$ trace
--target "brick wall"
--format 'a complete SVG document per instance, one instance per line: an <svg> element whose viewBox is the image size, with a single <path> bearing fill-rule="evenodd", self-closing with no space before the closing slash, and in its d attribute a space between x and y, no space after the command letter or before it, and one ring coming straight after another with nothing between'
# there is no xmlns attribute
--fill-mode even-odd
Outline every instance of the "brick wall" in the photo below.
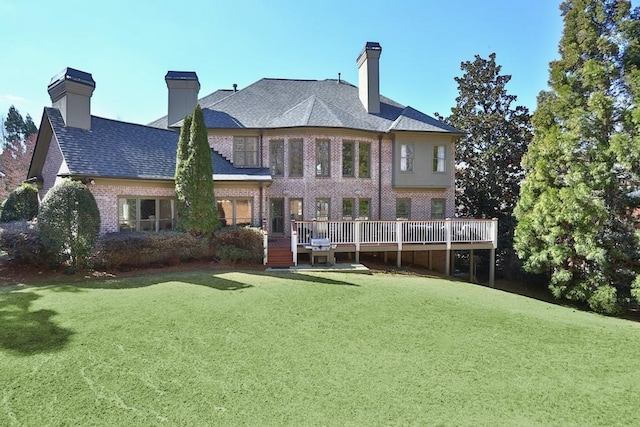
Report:
<svg viewBox="0 0 640 427"><path fill-rule="evenodd" d="M93 185L88 186L95 197L101 216L101 225L100 234L119 231L118 212L118 198L126 196L145 197L143 196L158 197L174 197L174 192L173 187L165 188L152 185L121 184L123 185L109 184L101 184L99 180Z"/></svg>
<svg viewBox="0 0 640 427"><path fill-rule="evenodd" d="M285 218L290 218L289 199L303 199L303 208L305 220L315 216L315 199L321 198L330 200L330 219L342 219L342 202L344 198L354 199L355 205L362 198L371 200L370 219L396 219L396 198L411 198L411 219L431 219L431 199L440 198L445 200L445 217L454 217L454 183L448 189L392 189L393 152L393 141L387 138L382 140L382 196L380 205L378 195L379 176L378 159L379 142L377 138L371 138L370 134L363 136L343 134L318 134L298 133L271 134L263 136L262 165L270 166L270 140L284 140L284 177L273 177L273 183L265 190L265 202L260 217L269 218L269 198L279 198L284 200ZM303 139L304 175L301 177L289 177L289 140ZM330 177L315 177L315 149L317 140L328 140L330 144ZM355 141L354 152L356 170L355 177L342 177L342 144L344 140ZM233 160L233 136L209 135L209 144L229 160ZM357 169L358 159L358 146L362 142L370 145L370 177L359 177ZM453 171L453 158L450 164Z"/></svg>

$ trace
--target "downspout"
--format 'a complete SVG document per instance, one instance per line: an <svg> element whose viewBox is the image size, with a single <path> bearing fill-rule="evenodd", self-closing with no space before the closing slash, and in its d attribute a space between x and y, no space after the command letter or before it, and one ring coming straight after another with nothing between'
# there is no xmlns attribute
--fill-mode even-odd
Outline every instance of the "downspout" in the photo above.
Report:
<svg viewBox="0 0 640 427"><path fill-rule="evenodd" d="M262 223L264 218L263 203L264 193L263 184L264 183L260 182L259 187L259 209L260 217L259 219L260 223L260 227L262 227Z"/></svg>
<svg viewBox="0 0 640 427"><path fill-rule="evenodd" d="M259 151L260 163L260 167L264 167L264 161L263 154L264 156L263 141L263 129L260 129L259 132Z"/></svg>
<svg viewBox="0 0 640 427"><path fill-rule="evenodd" d="M379 133L378 138L378 220L381 220L382 200L382 141L383 135Z"/></svg>

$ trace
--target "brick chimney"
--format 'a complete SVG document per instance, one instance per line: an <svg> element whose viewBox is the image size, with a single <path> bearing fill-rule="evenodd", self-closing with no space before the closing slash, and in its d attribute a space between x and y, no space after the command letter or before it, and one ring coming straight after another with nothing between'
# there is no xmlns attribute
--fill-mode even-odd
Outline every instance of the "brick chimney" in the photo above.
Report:
<svg viewBox="0 0 640 427"><path fill-rule="evenodd" d="M200 86L196 73L188 71L168 71L165 77L165 81L168 88L168 128L183 119L187 115L192 114L197 103Z"/></svg>
<svg viewBox="0 0 640 427"><path fill-rule="evenodd" d="M367 112L375 114L380 113L379 69L379 60L382 50L381 45L377 42L367 42L363 50L357 58L358 74L359 97Z"/></svg>
<svg viewBox="0 0 640 427"><path fill-rule="evenodd" d="M52 107L60 111L66 126L87 129L91 128L91 104L90 100L95 87L95 83L91 74L71 68L67 67L57 75L53 77L48 87L48 92L52 102Z"/></svg>

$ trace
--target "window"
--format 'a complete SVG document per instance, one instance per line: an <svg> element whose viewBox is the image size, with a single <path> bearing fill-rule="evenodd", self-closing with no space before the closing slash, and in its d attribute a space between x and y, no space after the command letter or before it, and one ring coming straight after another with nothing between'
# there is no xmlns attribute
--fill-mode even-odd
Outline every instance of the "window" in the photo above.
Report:
<svg viewBox="0 0 640 427"><path fill-rule="evenodd" d="M434 146L433 159L433 172L445 172L446 170L445 164L446 154L445 146Z"/></svg>
<svg viewBox="0 0 640 427"><path fill-rule="evenodd" d="M346 220L350 220L354 218L354 209L355 205L354 203L354 199L350 198L345 198L342 202L342 219Z"/></svg>
<svg viewBox="0 0 640 427"><path fill-rule="evenodd" d="M329 219L330 211L330 199L320 198L322 199L316 199L315 206L316 204L315 214L315 218L319 220L325 220Z"/></svg>
<svg viewBox="0 0 640 427"><path fill-rule="evenodd" d="M302 220L304 219L303 212L303 199L290 199L289 203L290 207L290 216L292 220Z"/></svg>
<svg viewBox="0 0 640 427"><path fill-rule="evenodd" d="M445 217L445 200L443 199L432 199L431 202L431 218L434 219L444 219Z"/></svg>
<svg viewBox="0 0 640 427"><path fill-rule="evenodd" d="M258 143L256 137L234 137L234 165L240 167L258 167Z"/></svg>
<svg viewBox="0 0 640 427"><path fill-rule="evenodd" d="M367 220L370 218L371 212L370 214L371 206L371 200L369 199L359 199L358 204L358 218Z"/></svg>
<svg viewBox="0 0 640 427"><path fill-rule="evenodd" d="M360 142L359 144L358 167L359 177L364 178L370 178L370 163L371 149L370 151L371 143Z"/></svg>
<svg viewBox="0 0 640 427"><path fill-rule="evenodd" d="M118 211L119 227L120 231L149 231L172 230L175 224L175 203L173 199L165 198L131 198L118 198Z"/></svg>
<svg viewBox="0 0 640 427"><path fill-rule="evenodd" d="M237 226L252 225L252 199L228 198L223 199L217 199L217 206L219 218L222 226L230 226L235 225Z"/></svg>
<svg viewBox="0 0 640 427"><path fill-rule="evenodd" d="M316 141L316 176L325 177L330 176L330 148L329 141L326 140Z"/></svg>
<svg viewBox="0 0 640 427"><path fill-rule="evenodd" d="M284 176L284 140L271 140L270 143L270 162L271 174L274 176Z"/></svg>
<svg viewBox="0 0 640 427"><path fill-rule="evenodd" d="M400 198L396 200L396 219L403 219L407 220L410 219L410 215L411 199L407 198Z"/></svg>
<svg viewBox="0 0 640 427"><path fill-rule="evenodd" d="M414 163L414 158L415 148L413 144L402 144L401 147L400 166L400 170L404 172L409 172L413 171Z"/></svg>
<svg viewBox="0 0 640 427"><path fill-rule="evenodd" d="M355 145L353 141L343 141L342 146L342 175L345 177L351 177L355 176L354 160L354 145Z"/></svg>
<svg viewBox="0 0 640 427"><path fill-rule="evenodd" d="M299 177L303 176L303 141L298 139L294 140L289 140L289 177Z"/></svg>

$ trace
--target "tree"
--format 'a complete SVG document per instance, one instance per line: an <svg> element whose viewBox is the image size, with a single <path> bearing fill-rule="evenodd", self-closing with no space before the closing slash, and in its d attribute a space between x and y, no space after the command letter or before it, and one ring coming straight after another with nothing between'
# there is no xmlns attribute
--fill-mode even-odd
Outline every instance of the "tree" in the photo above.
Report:
<svg viewBox="0 0 640 427"><path fill-rule="evenodd" d="M640 166L640 112L637 107L640 100L638 10L632 12L629 0L568 0L560 4L565 27L559 46L560 59L550 63L550 90L539 94L537 109L533 116L534 138L524 159L526 174L515 213L518 220L515 236L515 246L528 271L550 273L550 288L555 296L587 302L592 309L610 313L618 310L632 300L631 288L640 266L640 258L633 211L637 204L628 194L639 187L638 173Z"/></svg>
<svg viewBox="0 0 640 427"><path fill-rule="evenodd" d="M485 218L497 218L499 224L497 257L503 271L508 274L519 270L519 266L512 265L517 259L513 247L513 233L515 226L513 214L524 172L520 163L532 137L529 110L522 106L511 107L518 97L507 93L506 86L512 76L500 74L502 66L495 64L496 53L491 53L488 60L476 55L474 61L461 62L462 77L456 77L459 94L450 116L441 119L465 133L456 146L456 206L457 214L464 217Z"/></svg>
<svg viewBox="0 0 640 427"><path fill-rule="evenodd" d="M89 257L93 250L99 235L100 221L100 213L94 197L90 190L82 182L65 179L50 190L43 200L37 220L41 238L44 247L55 259L58 265L67 263L73 269L85 267Z"/></svg>
<svg viewBox="0 0 640 427"><path fill-rule="evenodd" d="M176 167L174 179L177 204L176 209L178 218L186 218L188 214L187 204L185 198L185 186L187 185L186 176L183 172L185 163L189 155L188 147L190 136L190 132L192 121L192 115L187 115L184 119L181 127L176 156ZM181 224L178 222L178 228L181 229Z"/></svg>
<svg viewBox="0 0 640 427"><path fill-rule="evenodd" d="M0 201L5 200L11 192L26 180L36 140L36 134L32 134L27 138L17 143L7 144L0 155L0 171L3 175L0 175Z"/></svg>
<svg viewBox="0 0 640 427"><path fill-rule="evenodd" d="M185 153L184 142L188 119L183 122L176 155L176 172L175 181L179 212L177 228L198 235L211 235L220 225L215 201L211 152L207 137L207 132L201 108L198 104L195 108L189 128L189 138Z"/></svg>
<svg viewBox="0 0 640 427"><path fill-rule="evenodd" d="M37 216L39 207L39 200L37 187L31 184L24 183L10 193L3 205L0 214L0 223L23 220L27 221L31 221Z"/></svg>
<svg viewBox="0 0 640 427"><path fill-rule="evenodd" d="M23 132L25 124L22 116L16 108L12 104L9 108L7 116L3 123L5 131L5 143L11 144L22 139Z"/></svg>

